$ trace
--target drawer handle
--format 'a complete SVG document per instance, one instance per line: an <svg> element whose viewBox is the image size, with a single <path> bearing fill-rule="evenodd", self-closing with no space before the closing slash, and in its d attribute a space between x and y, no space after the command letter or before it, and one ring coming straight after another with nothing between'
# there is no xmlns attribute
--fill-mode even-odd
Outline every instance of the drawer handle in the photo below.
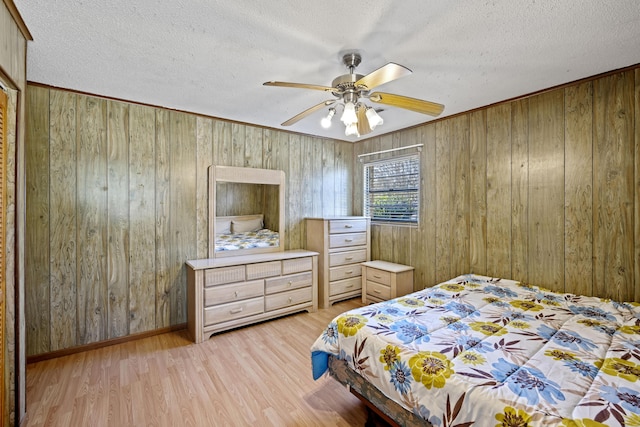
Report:
<svg viewBox="0 0 640 427"><path fill-rule="evenodd" d="M346 259L348 261L353 259L353 256L348 256L350 257L345 257L345 261Z"/></svg>
<svg viewBox="0 0 640 427"><path fill-rule="evenodd" d="M238 291L234 291L236 292L234 293L236 298L240 297L239 296L239 295Z"/></svg>
<svg viewBox="0 0 640 427"><path fill-rule="evenodd" d="M289 303L293 302L292 301L292 297L289 297L288 300Z"/></svg>
<svg viewBox="0 0 640 427"><path fill-rule="evenodd" d="M287 286L290 287L292 286L292 281L288 281Z"/></svg>
<svg viewBox="0 0 640 427"><path fill-rule="evenodd" d="M383 277L378 275L373 275L374 278L380 279Z"/></svg>
<svg viewBox="0 0 640 427"><path fill-rule="evenodd" d="M345 239L345 242L351 242L354 240L352 239Z"/></svg>
<svg viewBox="0 0 640 427"><path fill-rule="evenodd" d="M374 289L374 293L380 294L381 292L381 291L376 289L375 291Z"/></svg>
<svg viewBox="0 0 640 427"><path fill-rule="evenodd" d="M349 284L345 287L350 288L354 286L354 284L352 283L350 284Z"/></svg>
<svg viewBox="0 0 640 427"><path fill-rule="evenodd" d="M350 271L346 271L345 274L353 274L353 270L348 270Z"/></svg>
<svg viewBox="0 0 640 427"><path fill-rule="evenodd" d="M349 224L345 224L345 228L352 228L353 226Z"/></svg>
<svg viewBox="0 0 640 427"><path fill-rule="evenodd" d="M239 308L235 308L237 309L230 310L230 314L235 314L239 313L243 311L243 308L241 307Z"/></svg>

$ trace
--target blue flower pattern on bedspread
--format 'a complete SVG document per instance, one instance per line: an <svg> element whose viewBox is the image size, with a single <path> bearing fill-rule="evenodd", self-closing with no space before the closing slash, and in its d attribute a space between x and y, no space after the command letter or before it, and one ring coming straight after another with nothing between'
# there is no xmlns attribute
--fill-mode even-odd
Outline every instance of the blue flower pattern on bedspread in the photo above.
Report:
<svg viewBox="0 0 640 427"><path fill-rule="evenodd" d="M533 285L475 275L463 275L434 287L392 300L355 309L336 317L311 347L314 377L318 378L327 366L321 362L330 354L345 360L350 367L392 400L434 425L487 427L502 426L640 426L640 303L616 302L605 299L553 292Z"/></svg>

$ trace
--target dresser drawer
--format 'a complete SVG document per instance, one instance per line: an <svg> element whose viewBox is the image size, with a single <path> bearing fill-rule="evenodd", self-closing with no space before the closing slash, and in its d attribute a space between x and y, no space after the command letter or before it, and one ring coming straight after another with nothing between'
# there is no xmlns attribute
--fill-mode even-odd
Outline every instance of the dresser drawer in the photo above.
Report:
<svg viewBox="0 0 640 427"><path fill-rule="evenodd" d="M205 307L217 304L221 304L264 295L264 280L260 279L255 281L213 286L204 289L204 301Z"/></svg>
<svg viewBox="0 0 640 427"><path fill-rule="evenodd" d="M209 307L204 310L204 318L205 326L232 320L252 315L259 314L264 312L264 297L258 297L236 302Z"/></svg>
<svg viewBox="0 0 640 427"><path fill-rule="evenodd" d="M333 267L347 264L358 263L366 261L366 256L367 252L366 249L359 249L361 250L350 251L331 253L329 256L329 266Z"/></svg>
<svg viewBox="0 0 640 427"><path fill-rule="evenodd" d="M380 270L372 268L368 268L366 272L366 279L369 281L375 282L389 286L391 282L391 273L387 271Z"/></svg>
<svg viewBox="0 0 640 427"><path fill-rule="evenodd" d="M245 266L234 266L232 267L227 267L211 269L206 270L204 274L205 287L223 284L245 281Z"/></svg>
<svg viewBox="0 0 640 427"><path fill-rule="evenodd" d="M366 286L366 294L378 299L387 300L391 298L391 290L389 286L368 280L367 279Z"/></svg>
<svg viewBox="0 0 640 427"><path fill-rule="evenodd" d="M265 299L265 306L267 311L275 310L281 308L312 301L312 287L307 287L294 290L266 296Z"/></svg>
<svg viewBox="0 0 640 427"><path fill-rule="evenodd" d="M345 233L364 232L367 230L367 220L363 219L342 219L338 220L329 220L329 234L341 233Z"/></svg>
<svg viewBox="0 0 640 427"><path fill-rule="evenodd" d="M330 268L329 277L330 281L340 280L355 277L361 276L361 266L358 264L354 264L350 265L343 266Z"/></svg>
<svg viewBox="0 0 640 427"><path fill-rule="evenodd" d="M362 286L362 281L360 277L342 280L330 283L330 290L329 292L330 296L338 295L343 293L361 290Z"/></svg>
<svg viewBox="0 0 640 427"><path fill-rule="evenodd" d="M267 279L265 280L266 284L265 289L266 294L271 294L284 291L310 286L312 285L312 272L308 272L281 277Z"/></svg>
<svg viewBox="0 0 640 427"><path fill-rule="evenodd" d="M278 276L281 274L282 269L282 265L281 261L274 261L270 262L266 262L253 264L248 264L246 267L247 280L269 277Z"/></svg>
<svg viewBox="0 0 640 427"><path fill-rule="evenodd" d="M283 275L301 272L307 271L311 271L313 263L311 256L306 258L303 258L287 260L282 261L282 273Z"/></svg>
<svg viewBox="0 0 640 427"><path fill-rule="evenodd" d="M329 248L335 248L366 245L367 243L367 235L365 231L361 233L341 234L334 234L329 237Z"/></svg>

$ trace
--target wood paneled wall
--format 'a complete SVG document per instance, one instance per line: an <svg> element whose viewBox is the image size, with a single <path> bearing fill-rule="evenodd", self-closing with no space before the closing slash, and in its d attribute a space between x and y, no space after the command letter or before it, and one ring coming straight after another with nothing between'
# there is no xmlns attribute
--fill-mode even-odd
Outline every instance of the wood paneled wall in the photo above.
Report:
<svg viewBox="0 0 640 427"><path fill-rule="evenodd" d="M353 146L349 143L302 136L173 111L95 97L29 84L27 92L27 266L26 297L27 351L31 356L180 324L186 322L186 285L185 260L207 257L207 167L212 164L285 170L287 178L286 212L288 233L285 249L302 248L305 240L303 219L308 216L351 214Z"/></svg>
<svg viewBox="0 0 640 427"><path fill-rule="evenodd" d="M635 68L467 113L415 128L357 143L354 155L422 143L422 199L420 225L414 228L382 225L372 226L372 257L416 266L416 289L422 288L468 272L515 279L561 291L640 301L640 68ZM355 161L354 200L362 198L362 165ZM362 207L355 203L354 214L361 213Z"/></svg>

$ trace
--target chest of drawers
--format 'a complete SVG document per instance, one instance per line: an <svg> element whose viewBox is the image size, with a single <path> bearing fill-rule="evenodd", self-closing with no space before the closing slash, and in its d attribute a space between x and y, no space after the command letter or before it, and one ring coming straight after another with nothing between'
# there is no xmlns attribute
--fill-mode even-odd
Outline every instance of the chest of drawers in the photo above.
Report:
<svg viewBox="0 0 640 427"><path fill-rule="evenodd" d="M212 334L237 327L304 310L312 312L317 310L318 254L310 251L296 250L243 256L187 261L187 318L188 330L196 343L209 339Z"/></svg>
<svg viewBox="0 0 640 427"><path fill-rule="evenodd" d="M337 301L360 296L362 287L361 280L361 263L370 259L370 221L368 217L350 216L344 217L306 218L306 249L319 252L318 261L318 290L319 307L326 308Z"/></svg>

